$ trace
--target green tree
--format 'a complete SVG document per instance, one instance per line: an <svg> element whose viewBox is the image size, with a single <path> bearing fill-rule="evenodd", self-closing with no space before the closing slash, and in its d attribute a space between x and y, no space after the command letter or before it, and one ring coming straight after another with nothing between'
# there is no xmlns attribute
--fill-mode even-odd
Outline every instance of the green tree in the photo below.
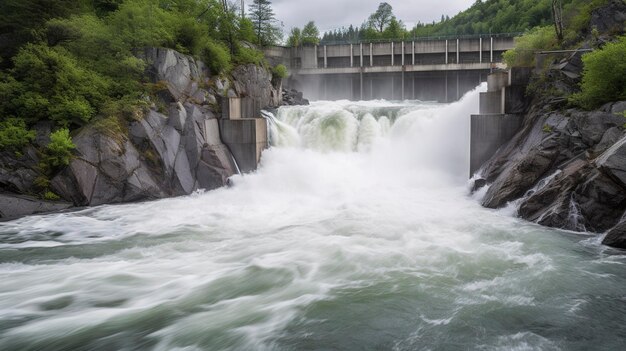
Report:
<svg viewBox="0 0 626 351"><path fill-rule="evenodd" d="M302 34L300 28L296 27L295 27L290 30L289 36L287 40L287 45L291 47L296 47L301 45L302 43Z"/></svg>
<svg viewBox="0 0 626 351"><path fill-rule="evenodd" d="M368 27L374 28L380 33L382 33L395 17L393 14L392 6L385 2L379 3L378 9L374 13L370 15L367 21Z"/></svg>
<svg viewBox="0 0 626 351"><path fill-rule="evenodd" d="M282 37L282 30L277 26L277 22L271 5L271 1L267 0L253 0L249 6L250 18L254 25L257 38L257 43L262 46L272 45L278 42Z"/></svg>
<svg viewBox="0 0 626 351"><path fill-rule="evenodd" d="M320 40L319 35L320 37L320 33L317 27L313 21L309 21L304 27L302 30L302 43L305 44L310 44L315 45L319 44Z"/></svg>
<svg viewBox="0 0 626 351"><path fill-rule="evenodd" d="M581 92L572 97L573 102L585 108L590 109L597 107L604 103L619 100L626 100L626 59L626 37L620 37L618 41L606 44L603 48L583 55L583 61L584 65Z"/></svg>

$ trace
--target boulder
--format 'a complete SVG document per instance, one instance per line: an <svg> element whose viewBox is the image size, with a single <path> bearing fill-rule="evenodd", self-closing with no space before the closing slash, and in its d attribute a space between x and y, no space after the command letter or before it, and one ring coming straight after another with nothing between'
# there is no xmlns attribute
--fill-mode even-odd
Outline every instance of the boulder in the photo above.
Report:
<svg viewBox="0 0 626 351"><path fill-rule="evenodd" d="M73 207L72 203L64 202L59 202L45 201L33 197L22 195L4 193L0 193L0 218L5 219L10 219L28 215L51 212L59 211Z"/></svg>
<svg viewBox="0 0 626 351"><path fill-rule="evenodd" d="M626 220L622 220L621 222L611 229L608 232L604 238L602 244L613 247L624 249L626 249Z"/></svg>
<svg viewBox="0 0 626 351"><path fill-rule="evenodd" d="M599 156L595 162L598 167L606 174L608 175L626 189L626 137L623 137L618 141L600 156Z"/></svg>
<svg viewBox="0 0 626 351"><path fill-rule="evenodd" d="M139 153L131 142L123 135L114 136L100 131L88 125L74 138L77 156L72 160L69 166L51 180L51 185L53 190L63 198L78 206L107 204L156 198L165 196L150 174Z"/></svg>

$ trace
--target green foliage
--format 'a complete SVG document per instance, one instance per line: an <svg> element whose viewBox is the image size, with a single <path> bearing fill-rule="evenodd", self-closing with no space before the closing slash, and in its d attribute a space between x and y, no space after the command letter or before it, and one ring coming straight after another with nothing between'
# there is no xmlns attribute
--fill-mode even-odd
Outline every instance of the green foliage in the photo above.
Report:
<svg viewBox="0 0 626 351"><path fill-rule="evenodd" d="M28 130L24 120L15 118L7 118L9 119L0 120L0 150L10 150L19 151L27 144L33 141L35 137L35 132L31 130Z"/></svg>
<svg viewBox="0 0 626 351"><path fill-rule="evenodd" d="M538 27L530 31L519 37L515 38L515 48L507 51L503 54L503 61L510 67L528 67L534 65L535 51L555 49L558 44L554 30L552 26L546 26L544 27Z"/></svg>
<svg viewBox="0 0 626 351"><path fill-rule="evenodd" d="M288 72L287 67L282 64L280 64L272 68L272 73L274 77L281 78L281 79L286 77L288 76Z"/></svg>
<svg viewBox="0 0 626 351"><path fill-rule="evenodd" d="M381 2L374 13L370 15L365 25L367 28L371 28L379 32L379 33L383 33L385 29L389 26L392 20L395 19L393 12L392 6L385 2Z"/></svg>
<svg viewBox="0 0 626 351"><path fill-rule="evenodd" d="M61 48L53 48L43 45L27 44L14 59L14 67L11 71L12 76L4 86L8 96L12 97L10 101L4 102L2 110L30 122L49 119L65 126L73 125L80 125L90 120L95 113L98 106L105 101L107 93L110 87L110 80L90 70L81 67L75 59L65 50Z"/></svg>
<svg viewBox="0 0 626 351"><path fill-rule="evenodd" d="M282 30L277 26L278 21L276 19L272 8L271 7L271 1L267 0L253 0L249 7L250 19L253 23L256 34L257 44L264 46L272 45L278 43L282 38Z"/></svg>
<svg viewBox="0 0 626 351"><path fill-rule="evenodd" d="M289 34L287 41L287 46L293 47L297 47L301 45L302 43L302 34L300 28L296 27L292 28Z"/></svg>
<svg viewBox="0 0 626 351"><path fill-rule="evenodd" d="M243 47L239 47L233 59L235 63L240 64L250 64L263 65L265 58L263 52L260 51L253 48Z"/></svg>
<svg viewBox="0 0 626 351"><path fill-rule="evenodd" d="M60 197L55 193L49 190L43 194L43 198L46 200L51 201L56 201L60 200Z"/></svg>
<svg viewBox="0 0 626 351"><path fill-rule="evenodd" d="M565 26L566 30L565 39L568 42L575 42L583 36L588 33L592 10L609 2L611 0L574 0L564 8L565 17L567 20Z"/></svg>
<svg viewBox="0 0 626 351"><path fill-rule="evenodd" d="M583 55L584 68L581 88L581 92L573 95L571 99L572 102L584 108L591 109L599 106L603 103L620 100L626 100L626 59L626 37L621 37L615 42L607 44L601 49Z"/></svg>
<svg viewBox="0 0 626 351"><path fill-rule="evenodd" d="M50 138L50 142L47 146L46 151L46 160L47 164L53 167L59 167L69 165L72 156L72 152L76 147L73 143L67 128L63 128L51 133Z"/></svg>
<svg viewBox="0 0 626 351"><path fill-rule="evenodd" d="M200 57L207 65L213 73L217 74L221 72L230 70L232 66L231 62L232 62L230 51L223 43L214 41L206 36L203 40Z"/></svg>
<svg viewBox="0 0 626 351"><path fill-rule="evenodd" d="M317 45L320 41L319 37L320 35L319 31L317 27L313 21L309 21L303 28L301 34L301 38L302 44Z"/></svg>

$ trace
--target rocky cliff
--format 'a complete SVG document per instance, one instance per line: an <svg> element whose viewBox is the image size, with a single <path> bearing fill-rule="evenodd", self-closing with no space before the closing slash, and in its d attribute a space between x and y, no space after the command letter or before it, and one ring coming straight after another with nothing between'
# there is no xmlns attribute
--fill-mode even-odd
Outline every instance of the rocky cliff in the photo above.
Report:
<svg viewBox="0 0 626 351"><path fill-rule="evenodd" d="M609 103L594 111L586 111L569 107L566 97L579 90L582 67L581 53L579 52L559 60L547 57L554 62L547 69L537 70L529 86L529 107L519 131L511 140L501 147L489 161L484 164L478 173L475 189L487 183L488 188L481 202L485 207L497 208L509 205L515 206L520 217L547 226L576 231L608 233L602 243L626 249L626 101ZM594 41L610 41L610 35L623 31L626 20L626 3L619 1L613 1L593 11L590 25L601 34Z"/></svg>
<svg viewBox="0 0 626 351"><path fill-rule="evenodd" d="M28 196L40 176L38 166L40 156L35 147L29 146L21 156L5 152L0 155L0 218L8 218L42 212L54 211L76 206L88 206L145 200L189 194L199 189L213 189L226 185L228 178L236 172L233 156L221 139L219 125L219 99L227 97L252 97L262 106L274 107L282 104L281 87L273 85L271 73L267 69L254 65L239 66L227 77L211 76L203 63L170 49L148 48L140 56L147 64L147 75L155 88L155 94L149 100L149 108L136 111L128 123L113 119L100 118L84 127L72 136L76 148L74 157L68 166L54 174L49 181L51 190L60 197L60 201L44 201Z"/></svg>

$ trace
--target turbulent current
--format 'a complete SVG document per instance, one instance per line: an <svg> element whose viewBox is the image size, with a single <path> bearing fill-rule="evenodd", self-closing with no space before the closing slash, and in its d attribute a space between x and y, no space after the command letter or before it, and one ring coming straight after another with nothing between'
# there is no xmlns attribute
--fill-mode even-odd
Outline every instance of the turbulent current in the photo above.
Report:
<svg viewBox="0 0 626 351"><path fill-rule="evenodd" d="M258 172L232 178L232 187L159 201L91 208L71 213L34 216L0 224L0 350L510 350L623 350L626 342L626 256L601 246L597 237L549 229L516 219L511 209L495 211L482 208L467 186L469 115L477 111L478 94L476 90L454 104L411 102L317 102L305 107L283 107L269 120L273 146L264 152Z"/></svg>

